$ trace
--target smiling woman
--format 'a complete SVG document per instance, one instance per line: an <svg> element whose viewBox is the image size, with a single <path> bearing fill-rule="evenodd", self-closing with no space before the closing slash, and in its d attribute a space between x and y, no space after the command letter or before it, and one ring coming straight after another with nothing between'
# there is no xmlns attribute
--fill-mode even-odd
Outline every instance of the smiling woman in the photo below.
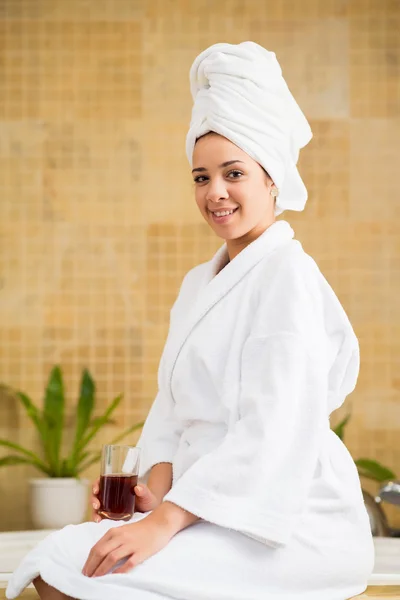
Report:
<svg viewBox="0 0 400 600"><path fill-rule="evenodd" d="M276 55L249 41L238 45L216 44L203 52L194 60L189 77L195 103L185 149L193 172L196 202L205 221L225 242L211 260L192 268L185 276L170 315L170 328L159 367L158 390L137 445L141 448L140 481L155 502L147 512L135 513L129 523L104 521L67 527L50 535L24 558L10 580L6 596L13 599L34 579L42 600L127 598L137 600L343 600L365 591L375 558L370 526L354 461L340 439L330 428L329 417L355 388L359 370L359 344L344 309L313 259L303 249L288 222L275 219L284 210L303 210L308 195L296 167L300 149L311 139L311 128L286 85ZM161 464L169 464L161 495L154 476Z"/></svg>

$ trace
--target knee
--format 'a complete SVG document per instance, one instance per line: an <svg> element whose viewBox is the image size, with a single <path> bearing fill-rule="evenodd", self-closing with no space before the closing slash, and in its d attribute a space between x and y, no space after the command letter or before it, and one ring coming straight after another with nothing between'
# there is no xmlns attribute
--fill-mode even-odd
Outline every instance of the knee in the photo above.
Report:
<svg viewBox="0 0 400 600"><path fill-rule="evenodd" d="M72 598L64 594L58 590L44 582L42 578L39 576L33 580L33 584L36 589L39 596L41 600L75 600Z"/></svg>

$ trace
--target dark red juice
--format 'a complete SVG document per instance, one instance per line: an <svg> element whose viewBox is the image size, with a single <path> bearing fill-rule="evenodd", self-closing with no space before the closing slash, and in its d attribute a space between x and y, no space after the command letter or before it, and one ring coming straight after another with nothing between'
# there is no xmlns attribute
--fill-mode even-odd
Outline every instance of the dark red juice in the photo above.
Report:
<svg viewBox="0 0 400 600"><path fill-rule="evenodd" d="M135 498L134 488L137 484L138 475L122 474L111 474L100 476L99 496L100 506L99 515L105 518L116 520L127 520L131 518L134 512Z"/></svg>

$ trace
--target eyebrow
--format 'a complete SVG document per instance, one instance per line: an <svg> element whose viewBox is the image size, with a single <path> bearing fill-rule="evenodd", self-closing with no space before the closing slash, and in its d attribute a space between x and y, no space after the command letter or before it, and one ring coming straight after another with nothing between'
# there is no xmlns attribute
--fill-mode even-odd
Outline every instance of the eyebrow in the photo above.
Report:
<svg viewBox="0 0 400 600"><path fill-rule="evenodd" d="M219 165L219 168L223 168L228 166L234 163L243 163L244 165L244 162L239 160L230 160L232 161L227 161ZM192 173L197 172L203 172L207 170L207 169L203 167L199 167L192 170Z"/></svg>

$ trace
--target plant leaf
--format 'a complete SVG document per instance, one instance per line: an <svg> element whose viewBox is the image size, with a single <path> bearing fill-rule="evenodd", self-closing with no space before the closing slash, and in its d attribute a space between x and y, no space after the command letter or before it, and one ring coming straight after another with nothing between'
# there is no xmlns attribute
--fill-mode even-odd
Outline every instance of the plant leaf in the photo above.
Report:
<svg viewBox="0 0 400 600"><path fill-rule="evenodd" d="M355 463L358 469L359 475L378 482L383 482L388 480L395 479L395 474L389 469L378 462L370 459L361 458L355 461Z"/></svg>
<svg viewBox="0 0 400 600"><path fill-rule="evenodd" d="M74 461L73 463L69 462L69 468L76 470L77 470L79 466L92 452L88 451L87 451L82 452L81 450L81 453L75 456Z"/></svg>
<svg viewBox="0 0 400 600"><path fill-rule="evenodd" d="M71 465L68 459L65 459L61 461L60 468L60 473L59 477L77 477L77 472L76 465Z"/></svg>
<svg viewBox="0 0 400 600"><path fill-rule="evenodd" d="M15 394L21 402L26 410L29 417L37 428L40 438L44 444L46 440L45 432L45 428L39 410L35 405L31 399L24 393L18 390Z"/></svg>
<svg viewBox="0 0 400 600"><path fill-rule="evenodd" d="M121 433L110 442L110 444L115 444L128 435L132 433L138 429L142 428L144 424L144 421L138 423L131 426ZM89 461L79 466L78 470L78 474L80 473L96 462L100 462L101 456L101 451L96 453L91 457Z"/></svg>
<svg viewBox="0 0 400 600"><path fill-rule="evenodd" d="M64 417L64 390L61 369L57 364L51 371L45 394L43 417L47 427L48 451L51 466L56 476L59 474L60 466L59 462L60 456L60 450L62 438Z"/></svg>
<svg viewBox="0 0 400 600"><path fill-rule="evenodd" d="M118 435L112 440L111 440L110 444L116 444L125 437L131 433L132 433L138 429L142 428L144 425L145 421L141 421L141 422L135 424L131 426Z"/></svg>
<svg viewBox="0 0 400 600"><path fill-rule="evenodd" d="M35 405L31 399L24 393L20 391L17 391L9 386L1 384L0 389L3 392L7 394L11 397L20 401L24 407L28 416L34 424L43 442L44 428L41 416L40 411Z"/></svg>
<svg viewBox="0 0 400 600"><path fill-rule="evenodd" d="M27 450L18 444L11 442L7 440L0 439L0 446L10 448L19 452L30 458L34 463L40 470L49 474L50 472L48 467L37 455L32 452Z"/></svg>
<svg viewBox="0 0 400 600"><path fill-rule="evenodd" d="M344 439L344 430L351 416L351 413L350 413L334 428L333 429L334 433L343 441Z"/></svg>
<svg viewBox="0 0 400 600"><path fill-rule="evenodd" d="M39 410L33 402L28 395L20 391L16 391L18 392L14 392L16 396L21 402L25 409L29 417L35 425L47 459L50 470L52 470L51 461L51 457L49 452L48 443L47 427L46 424L42 418Z"/></svg>
<svg viewBox="0 0 400 600"><path fill-rule="evenodd" d="M101 452L93 452L89 453L85 453L85 458L86 458L91 455L92 455L90 459L85 463L84 464L84 459L83 455L82 458L80 462L77 466L77 471L78 475L84 471L87 468L96 462L100 463L101 456Z"/></svg>
<svg viewBox="0 0 400 600"><path fill-rule="evenodd" d="M117 408L122 399L123 395L121 394L114 399L106 410L104 414L100 417L96 419L96 424L92 426L87 435L79 442L77 450L78 450L79 454L93 438L99 430L108 420L113 411Z"/></svg>
<svg viewBox="0 0 400 600"><path fill-rule="evenodd" d="M116 425L117 423L118 422L114 419L107 419L105 422L103 417L104 416L100 417L97 417L91 420L90 424L90 427L95 426L101 421L102 425L110 424L111 425Z"/></svg>
<svg viewBox="0 0 400 600"><path fill-rule="evenodd" d="M35 463L30 459L16 455L9 455L4 457L0 458L0 467L3 466L7 466L21 464L28 464L34 466L49 476L49 472L42 469Z"/></svg>
<svg viewBox="0 0 400 600"><path fill-rule="evenodd" d="M79 444L90 424L91 417L95 402L95 384L88 370L83 369L80 388L80 394L77 409L77 418L75 436L72 452L69 461L70 466L76 463L76 457L78 453Z"/></svg>

